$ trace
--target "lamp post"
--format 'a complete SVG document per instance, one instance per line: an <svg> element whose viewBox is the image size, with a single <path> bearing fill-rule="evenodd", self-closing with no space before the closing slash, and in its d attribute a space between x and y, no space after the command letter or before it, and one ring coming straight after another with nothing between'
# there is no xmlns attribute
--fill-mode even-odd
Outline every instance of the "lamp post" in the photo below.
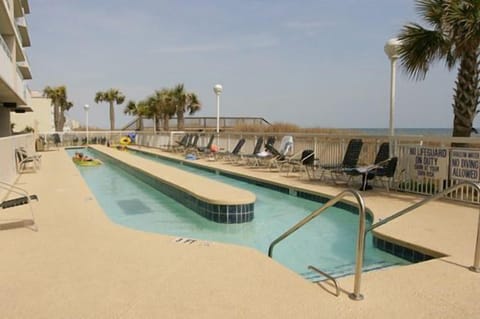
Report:
<svg viewBox="0 0 480 319"><path fill-rule="evenodd" d="M402 42L396 38L392 38L385 43L384 50L389 58L391 63L390 93L390 104L389 127L389 133L391 142L389 147L390 157L394 156L394 150L395 148L393 144L394 140L395 131L394 130L394 121L395 99L395 90L396 68L396 61L399 56L399 48Z"/></svg>
<svg viewBox="0 0 480 319"><path fill-rule="evenodd" d="M85 104L84 107L86 119L86 143L88 146L89 134L89 130L88 117L89 105L87 104Z"/></svg>
<svg viewBox="0 0 480 319"><path fill-rule="evenodd" d="M216 130L217 136L219 133L219 124L220 106L220 94L222 93L223 89L222 85L218 84L216 84L213 89L216 95L217 99L217 111L216 126Z"/></svg>

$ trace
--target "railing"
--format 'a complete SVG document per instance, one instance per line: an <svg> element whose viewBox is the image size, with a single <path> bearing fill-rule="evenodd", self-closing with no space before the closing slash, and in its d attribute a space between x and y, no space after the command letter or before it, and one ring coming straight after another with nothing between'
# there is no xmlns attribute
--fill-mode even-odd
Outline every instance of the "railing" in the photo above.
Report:
<svg viewBox="0 0 480 319"><path fill-rule="evenodd" d="M398 163L395 175L389 184L389 189L399 191L430 196L463 181L454 174L458 171L463 171L459 175L463 175L477 178L472 182L480 182L480 139L475 137L459 139L442 136L433 137L419 136L395 136L395 154L398 158ZM360 138L364 141L358 164L360 166L372 164L381 143L389 141L389 136L376 136L354 133L307 134L303 133L282 133L242 132L224 131L219 134L214 143L220 149L230 151L240 138L245 138L246 142L242 149L243 154L252 154L257 137L276 136L275 147L279 147L280 140L286 135L292 135L294 140L294 146L289 155L298 153L305 149L314 149L316 161L322 165L337 164L341 162L348 143L351 138ZM188 131L176 131L160 132L155 134L151 131L137 131L133 129L128 131L117 131L108 136L111 143L118 143L120 137L131 132L136 132L137 136L136 143L142 146L167 149L183 136ZM480 194L470 186L466 185L449 194L448 198L453 200L471 203L480 204ZM201 130L199 145L204 145L213 131ZM441 150L442 156L424 156L420 154L426 150ZM453 143L469 143L471 148L456 148L449 146ZM90 131L94 134L105 135L107 131ZM85 134L80 132L68 132L66 136ZM458 155L465 153L465 158L458 159ZM415 163L419 161L423 164Z"/></svg>
<svg viewBox="0 0 480 319"><path fill-rule="evenodd" d="M365 245L365 226L366 214L364 200L358 191L349 189L342 192L330 200L321 207L300 221L272 242L269 247L268 256L272 258L273 252L273 248L279 243L286 238L309 222L329 208L333 206L348 195L353 195L355 198L358 205L359 215L359 226L356 249L356 264L355 268L354 291L348 295L352 300L362 300L363 296L360 292L361 279L363 264L363 260Z"/></svg>
<svg viewBox="0 0 480 319"><path fill-rule="evenodd" d="M344 191L328 201L325 205L313 212L293 226L281 235L270 244L267 256L272 257L273 253L273 249L276 245L319 215L326 210L334 205L349 193L353 195L357 201L359 212L359 227L356 250L356 262L354 282L354 291L348 295L352 300L362 300L363 296L360 292L361 276L362 272L365 244L365 239L366 233L376 228L386 224L430 202L444 197L450 193L455 191L459 188L468 185L480 192L480 184L469 182L463 182L439 193L431 196L400 211L366 228L365 223L365 207L363 199L357 191L351 190ZM469 267L469 270L480 274L480 207L479 212L473 265ZM328 279L333 280L336 287L337 287L336 281L331 277L321 271L317 270L321 273L325 274ZM310 265L309 268L316 269Z"/></svg>
<svg viewBox="0 0 480 319"><path fill-rule="evenodd" d="M4 0L4 3L6 3L6 6L8 10L11 10L11 6L10 5L9 0Z"/></svg>
<svg viewBox="0 0 480 319"><path fill-rule="evenodd" d="M441 192L424 199L419 202L408 207L378 222L372 225L366 229L366 232L371 231L376 228L386 224L426 204L437 199L442 198L455 191L465 186L469 186L477 190L477 192L480 192L480 184L471 182L462 182L445 190ZM480 272L480 207L479 210L479 217L477 229L477 237L475 249L474 260L473 265L469 269L475 272Z"/></svg>
<svg viewBox="0 0 480 319"><path fill-rule="evenodd" d="M23 38L19 29L16 22L13 24L16 32L15 32L18 37L18 39L21 41L18 43L22 44L22 48L23 46Z"/></svg>
<svg viewBox="0 0 480 319"><path fill-rule="evenodd" d="M230 129L240 124L253 125L265 125L267 126L271 125L266 119L259 117L219 117L219 126L220 130ZM185 130L216 130L216 117L184 117ZM137 129L137 121L142 121L144 130L153 130L154 127L154 123L153 119L148 119L144 118L142 119L138 118L133 120L123 127L122 130L126 130ZM177 128L177 118L174 117L169 120L169 128ZM156 131L160 131L160 127L156 127Z"/></svg>
<svg viewBox="0 0 480 319"><path fill-rule="evenodd" d="M4 51L12 62L12 55L10 49L9 50L8 46L3 38L2 34L1 36L0 34L0 44L2 47Z"/></svg>

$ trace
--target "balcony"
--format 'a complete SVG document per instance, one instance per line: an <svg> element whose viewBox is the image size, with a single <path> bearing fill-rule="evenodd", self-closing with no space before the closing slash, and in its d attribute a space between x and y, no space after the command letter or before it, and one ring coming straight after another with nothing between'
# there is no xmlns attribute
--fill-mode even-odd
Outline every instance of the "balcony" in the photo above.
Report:
<svg viewBox="0 0 480 319"><path fill-rule="evenodd" d="M0 70L1 77L7 80L5 81L0 79L0 99L4 102L15 103L18 105L27 105L28 92L21 76L15 73L11 67L7 67ZM0 57L4 53L0 52Z"/></svg>
<svg viewBox="0 0 480 319"><path fill-rule="evenodd" d="M14 33L12 23L12 18L11 20L10 13L8 3L6 0L0 0L0 34L6 34L10 35Z"/></svg>
<svg viewBox="0 0 480 319"><path fill-rule="evenodd" d="M2 36L0 34L0 48L1 46L3 50L10 60L11 62L12 60L12 55L10 50L9 50L8 46Z"/></svg>
<svg viewBox="0 0 480 319"><path fill-rule="evenodd" d="M25 18L23 17L16 19L16 23L17 31L19 32L20 38L22 42L22 46L25 47L30 47L31 45L30 38L29 36L27 23Z"/></svg>
<svg viewBox="0 0 480 319"><path fill-rule="evenodd" d="M32 79L31 69L29 61L27 57L27 56L24 57L26 58L24 61L18 62L17 63L18 70L23 78L23 79L28 80Z"/></svg>
<svg viewBox="0 0 480 319"><path fill-rule="evenodd" d="M29 1L27 0L21 0L21 2L24 12L24 14L29 14L30 12Z"/></svg>
<svg viewBox="0 0 480 319"><path fill-rule="evenodd" d="M24 15L23 5L22 7L22 1L20 0L13 0L14 14L14 18L21 17Z"/></svg>
<svg viewBox="0 0 480 319"><path fill-rule="evenodd" d="M9 0L3 0L3 1L5 4L8 10L10 11L11 9L10 5Z"/></svg>

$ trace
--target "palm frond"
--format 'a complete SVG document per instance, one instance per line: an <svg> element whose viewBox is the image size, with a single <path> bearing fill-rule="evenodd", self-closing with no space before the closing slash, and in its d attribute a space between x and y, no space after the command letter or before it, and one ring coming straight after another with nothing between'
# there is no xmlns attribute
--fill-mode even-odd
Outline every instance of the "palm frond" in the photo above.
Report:
<svg viewBox="0 0 480 319"><path fill-rule="evenodd" d="M450 52L447 45L446 40L440 31L432 30L427 30L418 24L412 23L404 27L398 37L402 44L399 49L399 54L402 65L409 76L417 80L424 79L432 63L448 56Z"/></svg>

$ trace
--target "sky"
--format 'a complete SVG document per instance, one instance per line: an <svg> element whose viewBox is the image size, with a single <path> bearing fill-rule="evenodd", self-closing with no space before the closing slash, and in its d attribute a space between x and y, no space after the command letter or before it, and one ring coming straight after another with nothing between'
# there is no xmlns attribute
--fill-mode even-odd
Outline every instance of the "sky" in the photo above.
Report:
<svg viewBox="0 0 480 319"><path fill-rule="evenodd" d="M103 128L109 128L108 103L94 103L95 92L118 88L130 100L138 101L163 88L171 88L181 82L187 91L196 93L203 105L197 116L216 116L216 97L213 91L214 84L221 84L224 90L220 98L220 116L238 116L261 117L272 123L291 123L303 127L347 128L387 128L389 124L390 94L390 61L384 51L384 43L398 34L404 24L411 22L424 23L416 13L413 0L244 0L240 1L226 0L37 0L29 1L31 12L27 17L32 46L27 51L34 78L27 83L31 89L41 91L47 86L66 85L68 98L74 105L67 116L84 124L86 118L83 106L89 104L89 125ZM397 66L395 110L395 128L451 128L453 120L452 99L456 70L448 71L441 62L433 66L424 81L414 81ZM117 129L133 118L123 114L124 104L115 107Z"/></svg>

